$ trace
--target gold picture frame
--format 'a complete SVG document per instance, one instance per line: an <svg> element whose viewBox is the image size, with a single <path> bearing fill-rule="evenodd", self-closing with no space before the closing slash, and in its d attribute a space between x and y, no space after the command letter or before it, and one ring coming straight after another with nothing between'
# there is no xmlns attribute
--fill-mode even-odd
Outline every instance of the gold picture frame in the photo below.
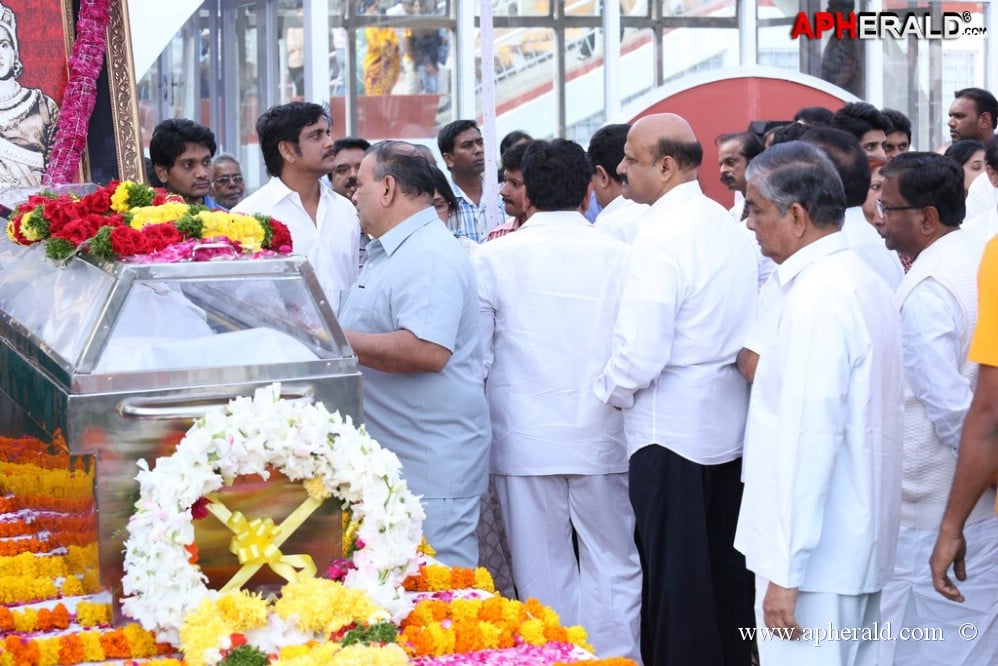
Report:
<svg viewBox="0 0 998 666"><path fill-rule="evenodd" d="M105 67L107 75L112 124L115 142L118 176L120 180L146 181L144 162L141 140L131 37L126 0L119 0L110 2L110 19L108 27Z"/></svg>

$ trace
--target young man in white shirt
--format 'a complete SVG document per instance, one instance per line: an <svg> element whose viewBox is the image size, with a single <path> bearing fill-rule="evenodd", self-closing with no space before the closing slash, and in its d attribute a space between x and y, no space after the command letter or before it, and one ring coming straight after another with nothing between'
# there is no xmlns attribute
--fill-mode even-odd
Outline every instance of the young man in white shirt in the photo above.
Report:
<svg viewBox="0 0 998 666"><path fill-rule="evenodd" d="M745 486L734 544L756 576L757 643L762 665L876 664L877 646L870 634L878 617L881 590L892 571L899 518L903 379L900 320L887 285L851 250L841 227L845 209L845 193L834 166L817 147L797 141L772 147L756 158L748 169L749 224L763 252L779 265L760 295L759 318L752 334L761 353L756 369L745 434L744 463ZM815 642L828 627L861 631L853 638Z"/></svg>
<svg viewBox="0 0 998 666"><path fill-rule="evenodd" d="M590 387L611 349L612 332L628 256L627 245L598 233L579 211L587 196L592 168L584 150L574 142L558 139L529 143L520 166L531 214L517 232L482 245L472 258L477 277L487 378L486 388L493 428L492 470L508 533L514 579L520 598L535 597L554 608L564 625L582 624L598 655L639 658L640 564L633 539L634 523L627 496L627 465L621 412L597 401Z"/></svg>
<svg viewBox="0 0 998 666"><path fill-rule="evenodd" d="M880 641L880 663L996 663L998 655L998 567L998 519L994 516L995 492L991 487L978 499L964 529L968 545L967 564L976 574L962 586L967 602L963 607L938 598L926 568L954 476L962 429L978 376L978 364L967 360L971 337L977 321L977 269L984 247L984 240L961 229L965 203L960 189L962 170L952 160L934 153L915 153L900 155L883 169L884 180L879 207L883 214L875 222L888 248L904 252L915 259L895 295L902 321L905 376L904 455L901 525L894 573L881 595L881 625L890 622L893 627L934 627L943 631L943 641ZM981 632L981 640L969 641L960 637L960 626L969 621Z"/></svg>
<svg viewBox="0 0 998 666"><path fill-rule="evenodd" d="M733 365L754 313L757 287L757 261L748 237L722 206L704 195L696 179L704 151L686 120L672 113L641 117L629 130L619 171L627 181L627 197L649 205L632 248L622 299L614 330L614 348L593 386L600 401L623 410L629 466L629 493L636 520L636 537L643 567L642 658L645 664L750 664L750 645L738 630L752 625L752 581L741 556L732 547L736 514L741 497L741 450L749 387Z"/></svg>
<svg viewBox="0 0 998 666"><path fill-rule="evenodd" d="M337 309L341 292L349 288L358 272L359 260L359 223L356 210L350 201L332 191L327 176L334 168L333 140L331 136L332 120L326 110L316 103L293 102L269 108L257 121L256 129L268 174L272 177L266 184L233 208L234 212L267 214L286 224L291 232L294 252L307 257L333 310Z"/></svg>
<svg viewBox="0 0 998 666"><path fill-rule="evenodd" d="M596 131L591 138L587 149L594 171L592 178L593 191L597 202L601 209L594 222L595 227L602 232L628 243L632 242L638 231L637 222L648 208L647 204L640 204L624 196L625 179L616 171L624 156L624 148L630 124L611 124L603 127Z"/></svg>

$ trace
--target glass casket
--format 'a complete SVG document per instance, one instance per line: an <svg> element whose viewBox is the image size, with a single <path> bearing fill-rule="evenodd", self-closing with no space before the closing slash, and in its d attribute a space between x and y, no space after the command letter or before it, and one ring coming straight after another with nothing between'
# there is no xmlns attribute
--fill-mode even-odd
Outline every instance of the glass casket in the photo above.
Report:
<svg viewBox="0 0 998 666"><path fill-rule="evenodd" d="M101 584L119 599L125 528L137 498L136 461L170 454L194 419L238 396L251 396L256 388L280 381L283 398L320 402L359 423L361 415L360 378L356 360L305 258L294 256L270 259L197 261L166 264L135 264L76 257L62 264L47 259L42 246L22 247L0 240L0 436L30 435L50 442L60 430L75 464L93 465ZM250 516L284 517L305 496L300 484L246 478L226 491L226 505ZM311 554L318 566L339 554L341 526L338 508L326 505L286 542L288 551ZM199 521L197 536L201 567L217 589L239 565L228 551L229 531L211 518ZM278 583L261 570L250 586L260 587Z"/></svg>

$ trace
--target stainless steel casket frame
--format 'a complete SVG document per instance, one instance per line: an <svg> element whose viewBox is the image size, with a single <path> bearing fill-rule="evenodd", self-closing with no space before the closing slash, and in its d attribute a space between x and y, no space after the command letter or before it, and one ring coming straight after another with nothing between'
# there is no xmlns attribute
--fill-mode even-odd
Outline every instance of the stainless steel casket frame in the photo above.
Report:
<svg viewBox="0 0 998 666"><path fill-rule="evenodd" d="M60 267L45 258L41 246L12 252L13 262L0 254L0 435L11 437L30 435L50 441L58 430L62 432L72 456L92 457L95 466L94 497L97 516L100 581L119 601L125 528L138 496L136 460L146 459L152 468L157 457L170 454L196 418L238 396L249 396L257 388L281 381L282 397L321 402L329 409L361 421L360 375L357 363L308 262L303 257L162 264L133 264L76 257ZM119 320L136 287L160 284L184 301L184 309L203 311L206 325L216 332L263 331L270 335L270 351L234 350L247 360L224 365L127 369L102 370ZM61 297L60 277L73 284L67 269L106 283L83 322L91 322L89 330L80 329L72 354L47 340L45 319L29 308L45 308ZM282 509L289 511L305 496L299 484L242 479L225 496L227 505L253 518L264 514L278 520ZM328 558L339 556L341 527L338 507L326 505L286 542L285 551L311 554L322 571ZM221 524L201 528L213 518L198 521L197 537L202 569L219 586L239 566L227 549L229 535ZM274 294L290 294L307 325L297 324L279 297L246 302L233 297L231 293L270 284ZM273 349L292 347L313 360L273 361ZM254 586L263 587L280 582L262 573L253 578ZM19 263L21 284L9 282L9 268ZM22 316L6 311L15 300L21 303ZM114 603L116 620L120 618L120 604ZM29 279L34 269L39 272L39 280Z"/></svg>

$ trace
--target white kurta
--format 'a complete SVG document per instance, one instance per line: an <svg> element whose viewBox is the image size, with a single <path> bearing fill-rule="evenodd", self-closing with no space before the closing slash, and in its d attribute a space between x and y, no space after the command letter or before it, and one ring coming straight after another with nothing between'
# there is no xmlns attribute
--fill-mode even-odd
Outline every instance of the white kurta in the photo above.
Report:
<svg viewBox="0 0 998 666"><path fill-rule="evenodd" d="M232 209L235 212L248 214L261 213L269 215L288 226L293 241L293 253L307 257L334 313L339 307L340 293L348 289L358 274L360 234L359 221L355 207L345 198L333 191L324 178L319 181L320 197L315 223L308 215L297 192L291 190L277 177L272 177L267 183Z"/></svg>
<svg viewBox="0 0 998 666"><path fill-rule="evenodd" d="M903 371L900 347L900 322L888 287L847 246L847 239L840 231L818 240L797 251L781 264L766 286L777 284L781 290L766 306L778 308L779 315L760 313L775 323L762 348L752 390L743 461L745 486L734 546L745 555L748 569L782 587L852 596L879 591L891 573L899 523Z"/></svg>
<svg viewBox="0 0 998 666"><path fill-rule="evenodd" d="M640 204L619 195L597 214L594 224L595 228L602 232L619 239L629 244L633 241L638 232L638 221L648 208L648 204Z"/></svg>
<svg viewBox="0 0 998 666"><path fill-rule="evenodd" d="M508 532L514 580L521 598L536 597L553 608L566 624L583 624L598 655L638 658L641 586L640 563L633 537L634 521L627 493L627 466L621 413L597 400L590 387L611 349L612 333L629 252L627 244L599 233L579 212L536 212L516 232L481 245L472 257L477 278L487 379L486 388L493 430L492 469ZM573 532L577 536L578 556L573 546Z"/></svg>
<svg viewBox="0 0 998 666"><path fill-rule="evenodd" d="M966 201L966 218L969 219L973 218L998 207L998 187L993 186L986 171L975 178L972 182L968 190Z"/></svg>
<svg viewBox="0 0 998 666"><path fill-rule="evenodd" d="M624 410L628 456L650 443L665 446L679 455L701 465L719 465L740 457L749 388L735 366L736 354L741 348L754 314L757 290L757 261L749 239L724 208L704 195L696 181L677 186L655 202L640 221L642 230L633 244L627 279L614 332L613 352L593 386L598 399Z"/></svg>
<svg viewBox="0 0 998 666"><path fill-rule="evenodd" d="M492 473L515 475L566 474L599 474L627 471L621 412L596 400L590 387L611 349L613 325L617 312L628 255L628 246L598 233L581 214L570 212L539 212L530 217L518 231L481 245L472 258L477 278L487 379L486 388L493 430Z"/></svg>

